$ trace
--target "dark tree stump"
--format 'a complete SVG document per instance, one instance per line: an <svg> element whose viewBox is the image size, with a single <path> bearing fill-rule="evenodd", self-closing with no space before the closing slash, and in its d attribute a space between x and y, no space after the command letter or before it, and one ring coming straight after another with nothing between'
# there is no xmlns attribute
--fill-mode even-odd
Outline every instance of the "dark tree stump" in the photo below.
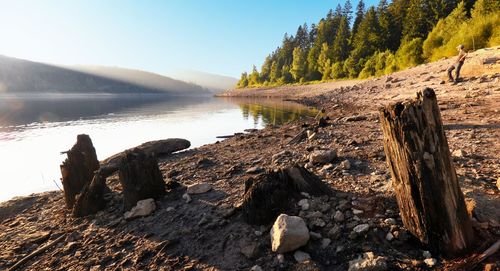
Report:
<svg viewBox="0 0 500 271"><path fill-rule="evenodd" d="M95 149L89 136L84 134L82 134L77 136L77 142L70 150L66 152L67 158L60 166L62 177L62 183L64 190L66 205L68 209L72 209L74 204L76 195L80 193L84 186L91 182L95 171L99 168L99 162L97 158Z"/></svg>
<svg viewBox="0 0 500 271"><path fill-rule="evenodd" d="M288 209L292 199L298 199L302 191L316 196L325 195L332 195L333 191L316 176L300 166L293 166L285 169L281 169L277 172L271 172L259 175L255 179L251 178L246 181L244 198L241 207L244 219L248 224L261 225L271 223L276 219L278 215L284 212Z"/></svg>
<svg viewBox="0 0 500 271"><path fill-rule="evenodd" d="M105 192L109 190L106 185L106 179L99 170L94 176L90 184L86 185L81 192L76 198L76 201L73 208L73 215L76 217L81 217L86 216L97 213L105 208L106 202L104 198Z"/></svg>
<svg viewBox="0 0 500 271"><path fill-rule="evenodd" d="M399 103L387 107L381 110L380 115L381 123L384 136L384 147L388 165L390 169L402 220L406 228L423 243L429 245L431 250L440 252L447 256L458 256L468 251L473 244L473 234L470 219L467 213L463 195L460 189L443 128L436 96L432 89L428 88L421 93L417 93L417 99L411 102Z"/></svg>
<svg viewBox="0 0 500 271"><path fill-rule="evenodd" d="M119 174L119 179L123 189L123 207L126 212L136 205L137 201L149 198L157 199L165 194L165 183L161 174L156 157L151 154L147 154L141 150L137 149L132 151L127 152L120 163Z"/></svg>

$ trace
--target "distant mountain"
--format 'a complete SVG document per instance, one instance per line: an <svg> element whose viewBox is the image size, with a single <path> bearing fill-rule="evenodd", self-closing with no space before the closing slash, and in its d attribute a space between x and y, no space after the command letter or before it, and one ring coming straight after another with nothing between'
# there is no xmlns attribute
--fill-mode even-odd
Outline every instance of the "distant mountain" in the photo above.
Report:
<svg viewBox="0 0 500 271"><path fill-rule="evenodd" d="M230 89L235 88L238 81L238 79L232 77L191 70L177 71L169 76L186 82L190 82L201 86L210 90L215 93L221 92Z"/></svg>
<svg viewBox="0 0 500 271"><path fill-rule="evenodd" d="M212 94L208 90L196 85L149 72L112 67L94 67L78 66L74 67L58 66L13 58L10 57L0 56L0 93L109 93L113 94L126 93L162 93L174 96L203 96Z"/></svg>

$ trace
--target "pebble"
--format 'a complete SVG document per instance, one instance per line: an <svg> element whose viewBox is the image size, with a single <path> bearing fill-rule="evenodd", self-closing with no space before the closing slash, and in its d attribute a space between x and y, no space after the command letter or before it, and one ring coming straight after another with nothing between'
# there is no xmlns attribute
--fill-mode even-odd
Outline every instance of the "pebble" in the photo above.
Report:
<svg viewBox="0 0 500 271"><path fill-rule="evenodd" d="M356 215L364 213L364 211L362 210L354 209L353 207L352 211L354 215Z"/></svg>
<svg viewBox="0 0 500 271"><path fill-rule="evenodd" d="M345 160L340 163L340 164L343 169L348 170L351 168L351 164L349 160Z"/></svg>
<svg viewBox="0 0 500 271"><path fill-rule="evenodd" d="M322 238L322 235L321 234L316 232L310 231L309 233L311 237L311 239L316 240L318 240Z"/></svg>
<svg viewBox="0 0 500 271"><path fill-rule="evenodd" d="M423 253L422 254L425 259L433 258L432 257L432 256L430 252L428 251L423 251Z"/></svg>
<svg viewBox="0 0 500 271"><path fill-rule="evenodd" d="M301 208L301 210L305 211L309 209L310 207L310 205L308 199L302 199L298 202L298 206L302 207Z"/></svg>
<svg viewBox="0 0 500 271"><path fill-rule="evenodd" d="M185 203L190 203L191 201L191 196L190 198L189 194L185 193L186 194L183 194L182 198L187 202Z"/></svg>
<svg viewBox="0 0 500 271"><path fill-rule="evenodd" d="M388 218L384 220L384 223L390 225L396 225L397 223L397 221L393 218Z"/></svg>
<svg viewBox="0 0 500 271"><path fill-rule="evenodd" d="M258 173L264 170L260 167L256 166L254 167L252 167L246 170L246 173L249 174L253 174Z"/></svg>
<svg viewBox="0 0 500 271"><path fill-rule="evenodd" d="M294 259L298 262L301 263L310 260L311 258L309 254L301 251L299 250L297 250L293 255Z"/></svg>
<svg viewBox="0 0 500 271"><path fill-rule="evenodd" d="M360 234L364 233L368 231L370 227L369 224L361 224L354 227L353 231L359 234Z"/></svg>
<svg viewBox="0 0 500 271"><path fill-rule="evenodd" d="M343 213L341 211L337 211L334 216L334 220L338 222L340 222L344 221L345 218Z"/></svg>
<svg viewBox="0 0 500 271"><path fill-rule="evenodd" d="M263 270L259 265L255 265L249 270L252 271L263 271Z"/></svg>
<svg viewBox="0 0 500 271"><path fill-rule="evenodd" d="M392 241L394 239L394 235L390 232L388 234L387 232L386 239L388 241Z"/></svg>
<svg viewBox="0 0 500 271"><path fill-rule="evenodd" d="M325 239L322 239L321 243L321 247L324 249L330 245L332 241L330 240L332 239L327 238L323 238Z"/></svg>

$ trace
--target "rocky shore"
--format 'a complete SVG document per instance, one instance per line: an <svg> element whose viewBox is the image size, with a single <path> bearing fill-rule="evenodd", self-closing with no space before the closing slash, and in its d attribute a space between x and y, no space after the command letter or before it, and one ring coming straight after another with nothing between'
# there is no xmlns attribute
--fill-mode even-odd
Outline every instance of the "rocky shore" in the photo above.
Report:
<svg viewBox="0 0 500 271"><path fill-rule="evenodd" d="M456 85L445 83L445 70L452 60L444 60L379 78L360 81L304 86L290 97L302 103L324 109L328 123L306 139L295 144L287 144L305 128L314 126L317 121L312 119L248 132L208 145L159 158L159 165L169 191L161 199L143 204L148 211L138 217L124 216L118 176L113 174L106 182L112 191L105 195L108 203L102 212L83 218L74 218L65 206L63 193L59 191L49 192L11 200L0 204L0 270L8 269L34 251L48 244L52 245L19 266L18 270L453 270L457 270L500 238L500 83L500 48L491 48L473 53L463 69L464 81ZM428 251L402 225L385 159L378 113L379 106L412 97L426 86L436 91L447 136L460 184L472 217L477 240L477 249L468 257L447 259ZM247 180L265 172L297 164L302 165L334 189L332 195L316 197L303 193L286 212L289 218L280 216L280 223L298 227L295 239L300 246L282 250L276 237L281 228L273 222L259 227L245 223L240 209ZM472 270L499 270L500 256L496 254L481 262ZM256 89L226 95L233 96L244 93L260 94ZM310 87L318 90L306 94ZM280 93L284 91L266 90Z"/></svg>

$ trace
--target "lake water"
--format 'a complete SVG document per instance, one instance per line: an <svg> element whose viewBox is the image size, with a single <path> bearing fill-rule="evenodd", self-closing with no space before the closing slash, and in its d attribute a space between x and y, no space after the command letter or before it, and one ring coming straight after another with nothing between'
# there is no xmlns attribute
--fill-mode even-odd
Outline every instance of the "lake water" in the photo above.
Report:
<svg viewBox="0 0 500 271"><path fill-rule="evenodd" d="M98 160L102 160L113 154L148 141L169 138L184 138L190 140L192 148L217 141L216 136L227 135L253 128L259 129L269 124L279 124L307 116L315 115L315 110L290 102L265 99L182 98L175 98L160 96L139 96L83 95L61 96L53 95L17 97L0 95L0 201L31 193L57 189L56 182L61 188L59 164L67 157L59 153L70 149L75 142L77 134L89 134L97 151Z"/></svg>

